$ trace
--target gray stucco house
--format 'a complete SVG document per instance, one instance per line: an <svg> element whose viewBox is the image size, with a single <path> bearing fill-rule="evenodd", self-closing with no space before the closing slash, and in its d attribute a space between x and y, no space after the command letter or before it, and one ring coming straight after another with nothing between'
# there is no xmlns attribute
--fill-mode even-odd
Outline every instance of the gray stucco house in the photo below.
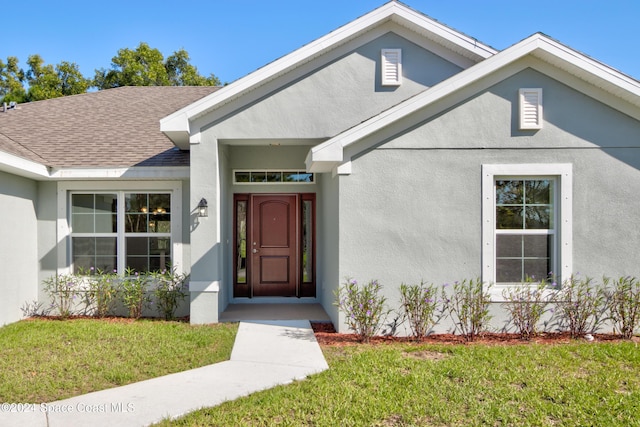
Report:
<svg viewBox="0 0 640 427"><path fill-rule="evenodd" d="M127 87L21 105L0 113L0 294L0 324L19 320L23 302L44 297L40 284L46 277L84 267L153 269L169 263L190 275L190 314L192 323L215 323L229 304L280 302L295 304L320 302L340 331L346 328L334 304L334 293L346 276L381 281L390 303L398 302L398 285L426 280L439 283L479 276L499 290L529 275L568 277L573 271L592 276L638 274L640 191L640 82L539 33L499 52L398 2L392 1L315 41L222 88L164 87ZM199 204L207 203L207 217L199 216ZM130 226L131 218L144 222L144 227Z"/></svg>

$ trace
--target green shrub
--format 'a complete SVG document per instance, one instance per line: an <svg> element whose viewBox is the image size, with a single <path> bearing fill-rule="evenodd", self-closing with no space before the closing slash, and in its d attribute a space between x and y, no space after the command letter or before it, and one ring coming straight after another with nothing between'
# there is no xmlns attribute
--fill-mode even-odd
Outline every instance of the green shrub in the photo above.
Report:
<svg viewBox="0 0 640 427"><path fill-rule="evenodd" d="M89 288L87 292L87 299L94 308L94 316L101 318L111 314L114 308L119 293L118 286L119 281L116 273L107 273L100 270L97 270L95 275L91 276L89 280Z"/></svg>
<svg viewBox="0 0 640 427"><path fill-rule="evenodd" d="M573 275L562 283L562 287L555 296L556 313L560 318L562 324L568 331L572 338L582 337L588 334L594 333L602 324L606 318L607 303L606 300L606 294L603 287L594 282L592 278L580 278L576 275Z"/></svg>
<svg viewBox="0 0 640 427"><path fill-rule="evenodd" d="M618 331L624 338L629 339L633 336L634 330L640 325L640 283L636 277L627 276L612 280L604 277L603 281L606 287L611 283L611 288L606 290L610 317L614 324L614 331Z"/></svg>
<svg viewBox="0 0 640 427"><path fill-rule="evenodd" d="M50 310L57 312L61 318L67 318L75 313L77 303L76 298L79 297L83 289L83 282L82 277L71 274L61 274L48 278L43 281L43 291L49 295L51 302Z"/></svg>
<svg viewBox="0 0 640 427"><path fill-rule="evenodd" d="M343 286L338 289L337 296L337 308L345 314L345 322L358 336L361 341L368 342L370 338L376 335L390 310L385 309L386 298L380 294L382 287L377 280L372 280L366 284L360 287L355 279L347 279Z"/></svg>
<svg viewBox="0 0 640 427"><path fill-rule="evenodd" d="M127 268L126 275L122 278L121 285L121 292L123 304L129 310L129 317L136 319L141 318L144 307L148 307L151 301L147 292L149 281L149 276L145 273L139 273Z"/></svg>
<svg viewBox="0 0 640 427"><path fill-rule="evenodd" d="M528 340L537 333L537 326L543 314L548 310L549 300L548 282L544 280L537 283L527 280L519 286L514 286L504 290L503 295L505 302L502 304L509 313L511 320L522 338Z"/></svg>
<svg viewBox="0 0 640 427"><path fill-rule="evenodd" d="M176 311L181 301L185 299L187 295L186 288L186 282L187 276L184 274L177 274L174 270L170 271L166 270L163 272L155 272L150 274L150 278L155 286L153 293L156 304L156 310L167 320L173 319Z"/></svg>
<svg viewBox="0 0 640 427"><path fill-rule="evenodd" d="M423 281L418 285L407 285L403 283L400 287L401 297L401 305L403 316L409 323L413 336L417 338L425 337L436 323L436 314L438 294L436 287L432 284L426 285Z"/></svg>
<svg viewBox="0 0 640 427"><path fill-rule="evenodd" d="M490 294L485 292L483 282L479 278L468 280L466 279L461 282L455 281L452 291L449 295L446 290L448 286L444 285L442 291L442 298L445 302L445 309L453 321L456 329L467 341L472 341L478 336L485 332L492 317L489 313Z"/></svg>

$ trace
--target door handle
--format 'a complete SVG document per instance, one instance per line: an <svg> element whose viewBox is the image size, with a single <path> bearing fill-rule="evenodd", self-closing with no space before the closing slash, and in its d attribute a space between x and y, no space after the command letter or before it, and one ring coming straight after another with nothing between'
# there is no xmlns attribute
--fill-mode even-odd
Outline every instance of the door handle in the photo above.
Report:
<svg viewBox="0 0 640 427"><path fill-rule="evenodd" d="M258 251L258 250L254 248L252 251L254 254L259 252Z"/></svg>

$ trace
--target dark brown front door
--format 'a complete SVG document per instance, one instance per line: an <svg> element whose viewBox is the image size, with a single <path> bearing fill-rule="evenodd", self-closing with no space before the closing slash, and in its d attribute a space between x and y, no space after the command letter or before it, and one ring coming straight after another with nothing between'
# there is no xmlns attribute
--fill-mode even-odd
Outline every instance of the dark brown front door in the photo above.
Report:
<svg viewBox="0 0 640 427"><path fill-rule="evenodd" d="M251 258L251 269L250 273L253 296L297 296L298 246L299 239L298 232L298 195L250 195L251 223L249 238L247 244L247 249Z"/></svg>

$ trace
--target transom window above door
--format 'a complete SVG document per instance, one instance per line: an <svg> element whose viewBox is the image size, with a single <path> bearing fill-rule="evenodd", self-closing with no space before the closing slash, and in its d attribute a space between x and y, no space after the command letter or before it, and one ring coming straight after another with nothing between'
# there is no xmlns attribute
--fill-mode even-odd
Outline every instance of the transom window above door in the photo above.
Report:
<svg viewBox="0 0 640 427"><path fill-rule="evenodd" d="M313 173L310 173L303 170L233 170L234 179L233 177L234 184L311 184L315 182L315 177Z"/></svg>

